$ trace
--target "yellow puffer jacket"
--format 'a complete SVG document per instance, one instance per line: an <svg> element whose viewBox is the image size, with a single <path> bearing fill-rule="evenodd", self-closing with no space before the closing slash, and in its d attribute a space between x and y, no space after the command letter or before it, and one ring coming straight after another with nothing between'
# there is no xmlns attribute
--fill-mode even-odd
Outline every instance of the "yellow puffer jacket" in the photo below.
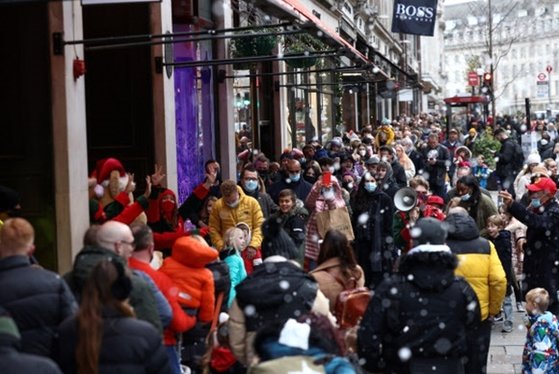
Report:
<svg viewBox="0 0 559 374"><path fill-rule="evenodd" d="M479 300L482 321L499 313L506 291L507 282L504 270L493 243L480 237L476 223L469 215L459 214L450 214L445 221L449 224L449 233L447 244L453 253L457 255L459 262L455 274L464 277L474 290Z"/></svg>
<svg viewBox="0 0 559 374"><path fill-rule="evenodd" d="M249 246L256 248L260 247L262 240L262 233L261 228L264 219L261 208L257 200L247 195L242 191L241 187L237 186L240 198L239 205L235 208L231 208L225 203L223 198L218 199L214 205L209 218L209 231L212 243L216 249L221 250L224 246L223 236L228 229L236 226L236 224L243 222L247 224L252 232L252 236Z"/></svg>

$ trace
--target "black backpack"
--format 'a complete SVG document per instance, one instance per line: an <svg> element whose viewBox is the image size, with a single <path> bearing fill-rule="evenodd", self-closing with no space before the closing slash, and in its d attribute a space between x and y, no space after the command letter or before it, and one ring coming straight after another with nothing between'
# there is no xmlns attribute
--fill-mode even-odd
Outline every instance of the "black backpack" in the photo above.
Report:
<svg viewBox="0 0 559 374"><path fill-rule="evenodd" d="M521 145L518 143L513 141L514 149L514 154L513 163L512 161L514 171L517 172L521 170L524 165L525 161L525 159L523 151Z"/></svg>

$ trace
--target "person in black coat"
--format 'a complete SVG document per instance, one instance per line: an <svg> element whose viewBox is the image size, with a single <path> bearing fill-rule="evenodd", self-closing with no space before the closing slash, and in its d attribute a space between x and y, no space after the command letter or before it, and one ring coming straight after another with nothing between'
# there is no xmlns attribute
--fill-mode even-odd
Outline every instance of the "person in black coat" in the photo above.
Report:
<svg viewBox="0 0 559 374"><path fill-rule="evenodd" d="M473 349L467 339L468 334L480 321L480 308L474 291L463 278L455 277L454 272L458 262L456 257L445 244L446 229L440 221L430 217L419 219L413 234L415 247L402 257L398 274L384 280L377 288L360 324L358 332L358 352L365 369L374 372L406 374L411 373L464 373L464 364L471 356Z"/></svg>
<svg viewBox="0 0 559 374"><path fill-rule="evenodd" d="M384 161L390 164L392 171L392 178L394 179L395 183L398 188L402 188L407 186L407 179L404 167L395 159L394 154L394 149L390 146L385 145L380 147L380 151L381 161Z"/></svg>
<svg viewBox="0 0 559 374"><path fill-rule="evenodd" d="M516 167L515 157L518 157L517 151L517 147L514 142L509 136L506 130L500 127L499 129L495 130L494 137L501 142L501 147L499 151L495 153L495 158L498 159L496 164L495 173L499 179L501 186L506 189L512 192L513 188L513 183L518 171Z"/></svg>
<svg viewBox="0 0 559 374"><path fill-rule="evenodd" d="M62 374L57 365L49 358L29 354L21 353L20 350L21 336L14 321L5 309L0 307L0 352L1 372L6 373L20 373L49 374Z"/></svg>
<svg viewBox="0 0 559 374"><path fill-rule="evenodd" d="M392 234L393 203L390 197L384 192L374 176L367 171L361 180L354 198L351 203L353 213L352 222L355 236L354 247L359 265L363 268L365 275L365 285L372 289L387 275L391 274L395 257Z"/></svg>
<svg viewBox="0 0 559 374"><path fill-rule="evenodd" d="M279 206L280 210L272 215L273 218L277 219L281 226L290 237L299 251L299 255L298 259L302 260L304 256L304 246L306 227L306 221L308 220L309 214L307 210L303 207L303 203L298 199L293 191L288 189L280 191L279 198Z"/></svg>
<svg viewBox="0 0 559 374"><path fill-rule="evenodd" d="M431 133L428 137L427 144L422 151L424 159L424 170L428 175L428 179L431 190L433 194L442 197L445 201L447 200L446 185L446 176L451 163L451 160L449 152L447 148L441 144L439 144L439 139L437 133Z"/></svg>
<svg viewBox="0 0 559 374"><path fill-rule="evenodd" d="M104 259L93 268L83 290L80 309L75 317L68 318L59 326L58 355L57 360L64 373L172 373L168 357L162 344L162 338L159 332L149 323L135 319L131 308L125 301L129 296L133 285L121 262Z"/></svg>
<svg viewBox="0 0 559 374"><path fill-rule="evenodd" d="M306 199L311 190L312 185L304 179L301 170L302 170L299 161L295 160L289 160L287 164L287 168L281 180L276 182L271 185L267 192L275 203L278 204L280 192L285 189L290 189L294 191L300 201L306 201Z"/></svg>
<svg viewBox="0 0 559 374"><path fill-rule="evenodd" d="M512 195L506 191L502 191L498 194L503 200L504 206L515 218L527 226L525 254L523 265L524 278L522 282L522 292L538 287L545 288L550 294L550 304L548 310L555 314L559 314L559 302L558 298L559 288L559 275L557 271L557 264L559 260L559 221L559 205L555 197L557 189L554 181L546 177L540 177L534 183L526 185L530 196L530 204L527 208L512 199Z"/></svg>
<svg viewBox="0 0 559 374"><path fill-rule="evenodd" d="M74 314L77 309L77 304L74 297L65 282L55 273L31 264L30 257L34 249L34 230L29 222L21 218L11 218L6 220L0 232L0 284L2 288L0 295L0 305L10 313L15 321L21 334L22 352L44 356L51 357L56 328L63 320Z"/></svg>

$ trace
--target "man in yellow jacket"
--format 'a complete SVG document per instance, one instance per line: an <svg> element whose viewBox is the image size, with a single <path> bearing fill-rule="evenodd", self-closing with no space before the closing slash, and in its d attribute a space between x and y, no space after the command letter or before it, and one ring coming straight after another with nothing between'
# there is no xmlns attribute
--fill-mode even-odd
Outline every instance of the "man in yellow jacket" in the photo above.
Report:
<svg viewBox="0 0 559 374"><path fill-rule="evenodd" d="M222 183L220 187L222 198L218 199L214 205L209 218L209 231L212 244L216 249L221 250L224 246L224 241L223 236L228 229L236 226L238 223L243 222L248 225L252 233L250 242L247 249L250 253L255 254L257 249L261 246L262 238L262 232L261 227L264 220L261 208L257 200L245 194L240 186L231 180L227 180Z"/></svg>
<svg viewBox="0 0 559 374"><path fill-rule="evenodd" d="M506 290L507 283L505 273L493 243L479 236L479 231L475 221L464 208L457 207L451 209L445 221L448 225L448 233L447 244L451 250L459 259L459 264L455 272L459 276L464 277L476 293L481 308L481 322L478 329L472 332L469 338L474 340L470 345L479 349L477 356L472 354L473 360L466 365L466 373L486 373L486 368L491 332L491 317L499 314Z"/></svg>

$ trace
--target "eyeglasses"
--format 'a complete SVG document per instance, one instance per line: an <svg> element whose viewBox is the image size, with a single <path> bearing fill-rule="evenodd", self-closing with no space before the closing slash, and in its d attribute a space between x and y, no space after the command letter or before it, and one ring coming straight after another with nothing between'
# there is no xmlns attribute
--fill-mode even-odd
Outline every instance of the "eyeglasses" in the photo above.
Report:
<svg viewBox="0 0 559 374"><path fill-rule="evenodd" d="M128 242L124 240L121 240L117 242L121 244L126 244L134 248L135 248L136 245L135 244L132 240L132 242Z"/></svg>

